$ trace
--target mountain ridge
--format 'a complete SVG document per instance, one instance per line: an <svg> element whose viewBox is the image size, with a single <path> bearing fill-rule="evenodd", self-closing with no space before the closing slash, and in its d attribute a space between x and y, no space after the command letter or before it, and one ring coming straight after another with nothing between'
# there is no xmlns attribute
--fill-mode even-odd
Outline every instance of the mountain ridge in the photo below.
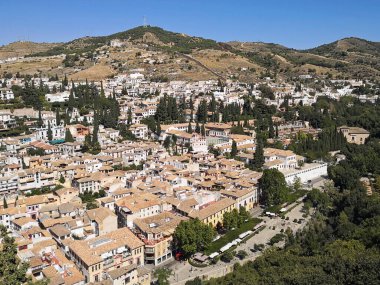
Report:
<svg viewBox="0 0 380 285"><path fill-rule="evenodd" d="M380 42L374 42L355 37L349 37L308 49L300 49L290 48L280 44L260 42L242 42L238 41L222 42L165 30L159 27L147 26L140 26L128 30L104 36L88 36L79 38L63 43L56 43L49 49L44 49L24 56L33 57L43 57L64 54L68 55L73 54L90 56L97 50L108 45L111 41L116 39L128 42L131 46L135 46L147 50L154 50L164 53L190 54L194 56L202 51L209 51L213 54L218 53L220 57L228 57L232 65L236 64L234 60L238 58L244 58L256 66L256 73L265 73L269 76L285 75L289 76L312 72L320 75L329 74L340 77L353 77L357 78L368 77L380 78ZM226 61L224 70L218 71L218 73L232 73ZM208 62L202 62L206 67Z"/></svg>

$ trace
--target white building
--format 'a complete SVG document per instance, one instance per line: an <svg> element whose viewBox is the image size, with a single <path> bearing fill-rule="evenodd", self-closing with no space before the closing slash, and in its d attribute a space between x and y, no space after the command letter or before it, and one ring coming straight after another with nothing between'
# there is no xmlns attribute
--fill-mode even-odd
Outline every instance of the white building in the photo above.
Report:
<svg viewBox="0 0 380 285"><path fill-rule="evenodd" d="M135 125L131 125L129 129L136 138L141 139L148 139L148 127L146 125L142 124L133 124Z"/></svg>
<svg viewBox="0 0 380 285"><path fill-rule="evenodd" d="M13 100L14 98L14 94L12 90L8 88L0 88L0 100L4 100L2 101L9 100Z"/></svg>
<svg viewBox="0 0 380 285"><path fill-rule="evenodd" d="M63 125L59 125L61 126L51 126L52 136L53 140L59 139L63 139L65 136L65 129ZM35 133L36 137L36 140L40 140L47 141L48 139L48 127L37 128Z"/></svg>
<svg viewBox="0 0 380 285"><path fill-rule="evenodd" d="M47 94L45 95L45 99L48 103L49 102L56 103L54 102L60 103L67 102L69 99L70 92L69 91L65 91L63 92L52 94Z"/></svg>
<svg viewBox="0 0 380 285"><path fill-rule="evenodd" d="M283 175L284 174L286 182L289 184L293 184L296 180L296 179L300 179L300 182L303 183L310 181L308 180L313 180L322 176L327 176L327 163L312 163L310 164L305 164L303 167L285 170L282 171Z"/></svg>

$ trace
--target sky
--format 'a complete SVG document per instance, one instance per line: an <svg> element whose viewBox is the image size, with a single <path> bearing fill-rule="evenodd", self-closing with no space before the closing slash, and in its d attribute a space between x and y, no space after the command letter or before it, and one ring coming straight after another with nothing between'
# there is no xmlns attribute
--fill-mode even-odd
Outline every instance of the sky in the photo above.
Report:
<svg viewBox="0 0 380 285"><path fill-rule="evenodd" d="M256 41L277 43L293 48L304 49L313 47L347 37L358 37L373 41L380 41L380 0L260 0L155 0L64 0L60 1L46 0L20 0L16 1L0 0L1 21L0 34L0 45L21 40L40 42L63 42L86 36L106 35L143 25L145 15L147 24L161 27L167 30L213 39L219 41Z"/></svg>

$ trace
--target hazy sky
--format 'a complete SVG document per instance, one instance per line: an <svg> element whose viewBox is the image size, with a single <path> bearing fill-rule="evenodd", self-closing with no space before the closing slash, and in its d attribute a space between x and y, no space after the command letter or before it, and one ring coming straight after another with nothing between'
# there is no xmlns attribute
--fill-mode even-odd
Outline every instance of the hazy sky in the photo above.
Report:
<svg viewBox="0 0 380 285"><path fill-rule="evenodd" d="M144 16L146 16L148 24L161 27L168 30L214 39L220 41L258 41L279 43L294 48L309 48L345 37L353 36L375 41L380 41L380 0L268 0L235 0L231 1L221 0L131 0L63 0L59 1L49 0L0 0L1 21L0 32L0 45L19 40L27 40L41 42L57 42L68 41L79 37L91 35L105 35L125 30L142 25Z"/></svg>

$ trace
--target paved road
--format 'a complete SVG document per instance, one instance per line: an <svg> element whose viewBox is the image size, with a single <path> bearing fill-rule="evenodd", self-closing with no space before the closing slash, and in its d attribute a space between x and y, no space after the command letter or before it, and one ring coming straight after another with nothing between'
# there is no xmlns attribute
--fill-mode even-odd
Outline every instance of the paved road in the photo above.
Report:
<svg viewBox="0 0 380 285"><path fill-rule="evenodd" d="M173 275L170 279L170 284L182 285L186 283L186 281L191 280L198 276L204 279L223 276L232 271L233 265L237 262L243 264L250 260L253 260L259 256L262 252L253 253L249 250L256 244L267 244L271 238L283 229L285 230L289 227L295 232L304 227L309 217L302 224L294 223L293 220L302 218L302 214L301 210L304 203L301 203L285 215L290 217L288 221L286 221L278 217L271 219L267 217L262 218L266 223L266 228L243 244L240 244L235 251L244 250L250 255L242 261L236 258L228 264L220 261L215 265L211 265L204 268L196 268L187 263L174 262L166 266L173 270ZM276 246L283 246L285 243L281 243Z"/></svg>

